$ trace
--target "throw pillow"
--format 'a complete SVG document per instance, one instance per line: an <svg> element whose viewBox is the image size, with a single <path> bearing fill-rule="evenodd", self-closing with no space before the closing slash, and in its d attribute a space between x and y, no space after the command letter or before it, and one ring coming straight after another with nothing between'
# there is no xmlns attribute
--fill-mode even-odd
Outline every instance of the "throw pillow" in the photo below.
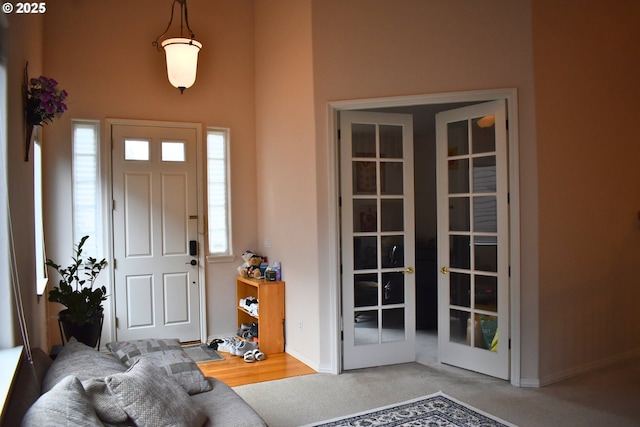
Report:
<svg viewBox="0 0 640 427"><path fill-rule="evenodd" d="M171 378L160 368L145 358L139 358L127 372L115 374L104 378L109 390L137 427L183 427L202 426L208 417L199 406L193 404L189 395Z"/></svg>
<svg viewBox="0 0 640 427"><path fill-rule="evenodd" d="M107 343L107 348L125 365L130 366L142 356L164 370L171 376L190 394L195 394L211 390L211 386L194 360L185 353L177 339L148 339Z"/></svg>
<svg viewBox="0 0 640 427"><path fill-rule="evenodd" d="M86 395L81 383L79 379L73 376L68 376L55 385L51 390L41 396L29 409L23 418L21 426L26 427L36 426L41 427L76 426L81 427L93 427L102 425Z"/></svg>
<svg viewBox="0 0 640 427"><path fill-rule="evenodd" d="M123 424L127 422L128 416L126 412L121 408L116 399L111 393L107 386L104 378L92 378L81 382L86 393L87 399L93 407L98 417L103 423L111 425Z"/></svg>
<svg viewBox="0 0 640 427"><path fill-rule="evenodd" d="M122 364L114 357L110 354L102 353L91 347L79 342L75 338L71 338L63 348L50 367L45 376L42 383L42 394L50 390L60 381L70 375L77 377L81 381L92 378L106 377L111 374L125 371L128 368Z"/></svg>

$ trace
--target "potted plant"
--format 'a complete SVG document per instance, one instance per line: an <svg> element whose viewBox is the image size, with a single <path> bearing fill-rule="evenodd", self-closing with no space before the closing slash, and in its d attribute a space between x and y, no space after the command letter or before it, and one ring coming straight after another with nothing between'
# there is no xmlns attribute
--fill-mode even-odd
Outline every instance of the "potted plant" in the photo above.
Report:
<svg viewBox="0 0 640 427"><path fill-rule="evenodd" d="M59 286L54 286L49 293L48 301L61 303L66 309L59 312L58 316L60 328L67 340L73 336L79 341L94 348L99 343L104 315L102 303L107 299L106 286L94 287L94 282L100 273L106 266L108 262L104 258L98 262L96 258L88 257L85 262L82 257L83 246L89 237L85 235L75 247L72 262L69 266L63 268L48 258L46 264L56 270L60 276Z"/></svg>

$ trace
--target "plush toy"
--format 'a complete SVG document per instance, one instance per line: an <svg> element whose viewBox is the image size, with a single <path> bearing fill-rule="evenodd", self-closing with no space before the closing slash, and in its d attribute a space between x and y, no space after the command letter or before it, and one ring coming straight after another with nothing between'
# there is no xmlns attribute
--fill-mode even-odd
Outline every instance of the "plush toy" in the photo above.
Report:
<svg viewBox="0 0 640 427"><path fill-rule="evenodd" d="M246 277L257 278L261 277L260 266L262 262L262 258L251 251L246 251L241 255L244 261L242 265L238 267L238 274L242 277Z"/></svg>
<svg viewBox="0 0 640 427"><path fill-rule="evenodd" d="M260 266L263 260L261 256L253 255L248 261L249 266L247 269L247 277L256 278L260 278L261 276Z"/></svg>

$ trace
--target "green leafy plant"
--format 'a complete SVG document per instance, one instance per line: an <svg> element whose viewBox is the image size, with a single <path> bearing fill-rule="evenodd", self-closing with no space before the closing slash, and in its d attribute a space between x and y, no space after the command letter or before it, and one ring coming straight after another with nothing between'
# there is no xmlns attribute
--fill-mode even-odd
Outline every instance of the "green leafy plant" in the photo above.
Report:
<svg viewBox="0 0 640 427"><path fill-rule="evenodd" d="M83 246L89 237L85 235L75 247L71 265L64 268L48 258L46 264L55 269L61 277L59 285L54 287L49 293L48 301L57 302L68 308L68 320L76 324L91 323L99 323L103 309L102 304L107 298L105 285L94 289L94 283L101 271L107 264L106 259L98 260L92 257L87 257L86 263L82 257Z"/></svg>

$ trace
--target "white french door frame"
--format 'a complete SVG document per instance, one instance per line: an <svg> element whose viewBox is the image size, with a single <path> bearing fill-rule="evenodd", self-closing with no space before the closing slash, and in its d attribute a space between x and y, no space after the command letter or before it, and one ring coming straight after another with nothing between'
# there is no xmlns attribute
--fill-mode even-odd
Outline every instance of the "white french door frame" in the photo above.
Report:
<svg viewBox="0 0 640 427"><path fill-rule="evenodd" d="M197 256L198 262L199 293L200 311L200 341L207 342L206 297L205 271L206 263L204 250L205 246L204 215L204 187L203 139L202 124L198 123L124 119L106 118L103 132L104 138L100 148L101 163L102 169L101 179L106 189L103 201L104 210L103 214L105 219L103 232L107 239L107 259L112 260L114 255L114 246L113 232L114 228L112 210L113 200L112 165L112 127L117 125L182 128L195 130L196 134L197 198L198 202L197 237L199 251ZM115 340L116 322L116 310L114 298L108 298L110 321L108 327L108 336L103 336L103 343ZM115 277L115 272L111 262L108 267L111 279ZM115 289L115 285L111 283L110 293Z"/></svg>
<svg viewBox="0 0 640 427"><path fill-rule="evenodd" d="M456 92L354 100L334 101L328 102L328 129L329 181L328 202L330 211L329 224L331 238L329 275L332 282L330 289L331 372L337 374L342 372L341 321L341 298L340 245L339 172L340 168L338 139L339 119L339 111L355 110L469 102L484 102L502 99L506 101L508 123L508 172L510 201L509 206L509 239L510 277L509 294L511 353L510 358L510 381L513 386L520 387L521 377L520 363L521 357L521 327L520 304L521 287L520 273L520 217L518 113L517 109L518 101L516 88Z"/></svg>

